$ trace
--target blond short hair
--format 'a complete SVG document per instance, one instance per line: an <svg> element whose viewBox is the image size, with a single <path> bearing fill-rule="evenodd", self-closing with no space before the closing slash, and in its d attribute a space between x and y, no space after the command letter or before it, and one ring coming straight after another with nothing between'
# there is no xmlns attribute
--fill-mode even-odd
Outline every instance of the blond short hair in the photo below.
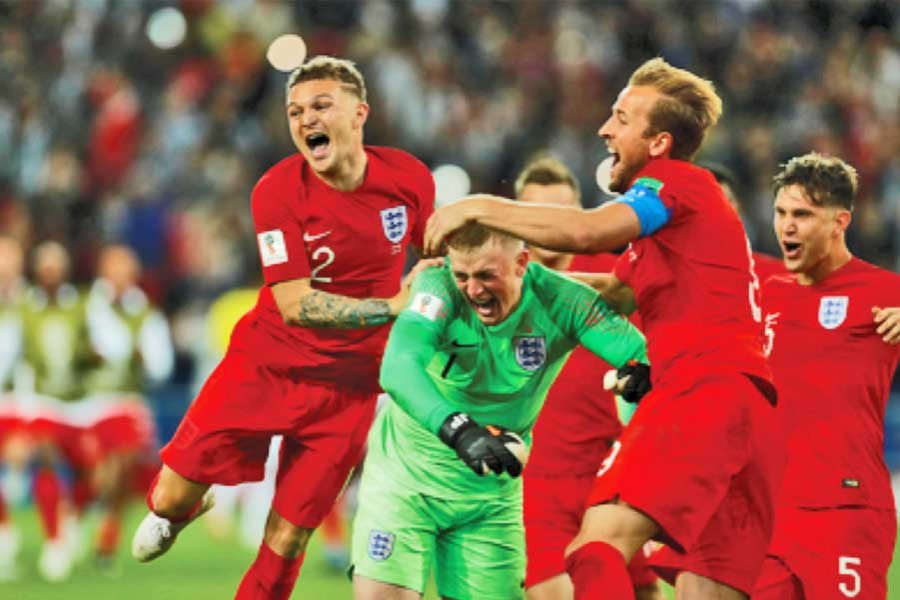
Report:
<svg viewBox="0 0 900 600"><path fill-rule="evenodd" d="M366 102L367 93L364 78L353 62L345 59L341 59L329 56L321 55L313 58L296 69L290 75L286 87L286 94L290 94L292 87L298 83L313 80L332 80L340 82L345 90L355 96L362 102Z"/></svg>
<svg viewBox="0 0 900 600"><path fill-rule="evenodd" d="M574 175L567 166L550 155L541 155L529 162L516 179L515 186L516 196L520 196L525 186L531 184L547 186L561 184L567 185L573 189L576 199L580 204L580 187Z"/></svg>
<svg viewBox="0 0 900 600"><path fill-rule="evenodd" d="M472 221L466 224L452 234L447 243L449 248L461 252L466 253L478 250L492 242L511 250L520 250L524 248L524 242L520 239L503 232L487 227L480 223Z"/></svg>
<svg viewBox="0 0 900 600"><path fill-rule="evenodd" d="M694 156L701 145L708 129L716 124L722 113L722 103L712 83L684 69L674 67L661 58L655 58L646 62L633 73L629 81L629 86L647 86L655 89L662 94L663 98L658 99L648 115L649 126L644 135L651 136L663 132L669 132L673 138L671 157L683 160L689 160Z"/></svg>

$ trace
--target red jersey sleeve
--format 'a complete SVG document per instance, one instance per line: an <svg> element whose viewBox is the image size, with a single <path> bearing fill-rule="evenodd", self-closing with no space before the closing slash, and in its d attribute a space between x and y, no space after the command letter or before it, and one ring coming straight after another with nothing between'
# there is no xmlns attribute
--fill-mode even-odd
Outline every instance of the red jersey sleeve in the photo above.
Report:
<svg viewBox="0 0 900 600"><path fill-rule="evenodd" d="M301 186L298 170L291 168L295 163L288 160L280 163L271 169L259 180L252 193L251 206L264 280L269 285L283 281L310 277L310 269L303 239L303 233L297 209ZM289 177L292 172L295 176Z"/></svg>

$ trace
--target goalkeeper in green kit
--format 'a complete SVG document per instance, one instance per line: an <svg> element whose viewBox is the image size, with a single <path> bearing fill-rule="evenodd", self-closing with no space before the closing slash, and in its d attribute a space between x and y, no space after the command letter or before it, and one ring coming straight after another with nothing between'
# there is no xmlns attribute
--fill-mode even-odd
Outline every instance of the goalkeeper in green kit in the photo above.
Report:
<svg viewBox="0 0 900 600"><path fill-rule="evenodd" d="M421 597L433 565L439 595L456 600L521 598L525 564L521 479L531 431L550 386L573 348L579 343L619 369L619 378L630 375L621 395L634 402L649 389L649 370L638 363L647 363L644 336L606 304L595 290L530 261L522 241L472 223L453 235L444 267L426 269L413 280L409 303L393 326L382 363L380 384L392 399L376 419L370 433L353 530L354 597L358 600L413 600ZM605 374L597 373L598 391Z"/></svg>

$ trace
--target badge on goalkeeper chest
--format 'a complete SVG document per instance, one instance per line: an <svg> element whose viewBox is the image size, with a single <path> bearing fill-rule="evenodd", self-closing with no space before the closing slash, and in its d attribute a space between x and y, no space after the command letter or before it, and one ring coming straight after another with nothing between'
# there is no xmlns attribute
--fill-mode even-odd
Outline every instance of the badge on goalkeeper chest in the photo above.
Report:
<svg viewBox="0 0 900 600"><path fill-rule="evenodd" d="M546 339L542 336L514 337L515 356L517 363L523 368L527 370L532 371L539 369L544 363L547 357L546 346Z"/></svg>
<svg viewBox="0 0 900 600"><path fill-rule="evenodd" d="M394 548L395 535L391 533L372 529L374 530L370 530L368 544L368 553L371 558L376 561L383 561L390 557Z"/></svg>

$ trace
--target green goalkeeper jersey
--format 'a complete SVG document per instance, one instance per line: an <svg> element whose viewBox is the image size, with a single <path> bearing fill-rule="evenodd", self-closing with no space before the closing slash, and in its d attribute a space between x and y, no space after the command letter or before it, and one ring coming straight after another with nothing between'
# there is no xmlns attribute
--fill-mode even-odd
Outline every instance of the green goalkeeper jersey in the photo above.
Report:
<svg viewBox="0 0 900 600"><path fill-rule="evenodd" d="M530 433L549 389L571 350L579 343L614 366L620 366L631 359L646 361L645 338L633 325L610 309L593 289L537 264L530 262L524 277L520 302L505 320L495 325L483 325L464 295L456 288L449 266L424 270L413 283L410 302L397 319L391 331L381 369L381 386L394 399L379 417L369 439L369 461L388 471L385 476L428 495L445 498L488 497L519 483L506 476L477 476L436 436L441 424L451 412L465 412L481 425L496 425L516 432L530 444ZM597 386L600 391L604 373L597 373Z"/></svg>

